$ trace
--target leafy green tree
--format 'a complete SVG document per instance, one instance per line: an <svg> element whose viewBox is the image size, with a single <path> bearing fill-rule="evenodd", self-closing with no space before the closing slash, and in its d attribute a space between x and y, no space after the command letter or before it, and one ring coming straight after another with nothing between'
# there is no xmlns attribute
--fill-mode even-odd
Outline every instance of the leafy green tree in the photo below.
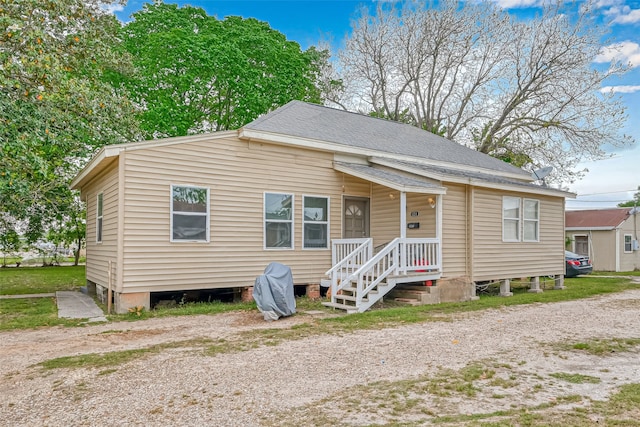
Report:
<svg viewBox="0 0 640 427"><path fill-rule="evenodd" d="M638 186L638 192L634 193L633 200L621 203L618 204L618 207L639 207L640 205L640 186Z"/></svg>
<svg viewBox="0 0 640 427"><path fill-rule="evenodd" d="M133 20L122 28L123 47L134 59L136 74L130 78L114 75L114 84L127 89L130 98L141 107L140 122L146 138L177 136L202 132L226 130L238 128L265 113L294 99L320 102L320 90L315 86L320 74L319 68L327 56L313 48L303 52L296 42L286 40L284 35L260 21L231 16L222 21L207 15L203 9L189 6L182 7L157 1L152 4L145 4L142 10L133 14Z"/></svg>
<svg viewBox="0 0 640 427"><path fill-rule="evenodd" d="M113 15L100 8L110 0L0 0L0 212L15 219L30 243L42 236L48 220L62 213L61 208L69 205L67 185L83 162L101 145L136 139L137 131L132 104L112 87L106 77L108 72L126 73L128 60L113 49L118 43L119 24Z"/></svg>
<svg viewBox="0 0 640 427"><path fill-rule="evenodd" d="M12 222L12 218L7 215L0 214L0 251L3 257L2 262L2 267L7 267L7 257L13 256L16 253L21 249L21 243L19 234L16 231L16 226Z"/></svg>
<svg viewBox="0 0 640 427"><path fill-rule="evenodd" d="M64 209L64 213L58 214L54 220L49 224L47 235L47 241L56 245L56 247L73 247L74 257L74 265L78 265L81 251L85 244L86 230L86 210L84 204L77 195L71 195L68 199L71 203Z"/></svg>

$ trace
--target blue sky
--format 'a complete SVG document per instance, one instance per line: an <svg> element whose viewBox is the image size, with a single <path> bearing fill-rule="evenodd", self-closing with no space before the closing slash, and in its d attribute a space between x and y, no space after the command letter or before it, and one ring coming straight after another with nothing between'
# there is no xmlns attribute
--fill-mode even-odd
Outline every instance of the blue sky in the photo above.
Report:
<svg viewBox="0 0 640 427"><path fill-rule="evenodd" d="M567 201L567 209L582 209L612 207L619 201L630 200L640 183L640 0L597 0L596 7L601 16L609 22L610 40L603 41L602 55L594 59L594 66L605 66L613 59L629 62L632 68L624 77L607 82L607 89L612 89L621 94L628 108L629 121L624 132L633 136L637 142L633 147L611 151L612 158L578 165L580 169L585 168L589 170L585 178L569 186L569 190L579 194L576 199ZM372 7L375 1L343 0L176 0L164 2L202 7L207 13L220 19L230 15L249 17L268 22L271 27L283 33L288 39L298 42L303 49L322 41L328 41L337 47L350 31L351 22L361 7ZM538 6L548 0L494 0L501 6L519 17L523 17L534 12ZM129 21L132 13L141 9L145 1L139 0L129 0L126 6L115 8L116 16L123 22Z"/></svg>

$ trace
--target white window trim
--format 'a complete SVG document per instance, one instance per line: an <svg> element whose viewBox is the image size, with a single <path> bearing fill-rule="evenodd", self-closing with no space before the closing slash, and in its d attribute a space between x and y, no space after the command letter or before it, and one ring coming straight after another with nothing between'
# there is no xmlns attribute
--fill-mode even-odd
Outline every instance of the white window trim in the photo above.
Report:
<svg viewBox="0 0 640 427"><path fill-rule="evenodd" d="M330 236L330 205L331 201L329 196L317 195L303 195L302 210L302 250L326 250L331 249ZM322 248L317 247L305 248L305 225L307 222L313 224L326 224L327 228L327 246ZM306 197L313 198L322 198L327 200L327 221L305 221L304 217L305 201Z"/></svg>
<svg viewBox="0 0 640 427"><path fill-rule="evenodd" d="M169 197L170 205L170 222L169 235L171 243L210 243L210 188L202 186L187 184L171 184ZM207 193L206 200L206 240L199 240L173 239L173 233L174 212L173 207L173 193L175 187L205 189ZM182 215L204 216L202 213L194 213L177 211Z"/></svg>
<svg viewBox="0 0 640 427"><path fill-rule="evenodd" d="M633 235L631 234L624 234L623 237L623 253L633 253ZM627 251L627 242L626 240L628 236L629 238L629 243L630 249L631 250Z"/></svg>
<svg viewBox="0 0 640 427"><path fill-rule="evenodd" d="M521 211L522 213L522 242L528 242L532 243L540 241L540 204L541 206L540 200L536 199L527 198L523 198L522 201ZM535 240L529 240L525 239L525 222L535 222L536 224L537 236ZM525 219L525 203L528 201L536 202L537 208L536 219Z"/></svg>
<svg viewBox="0 0 640 427"><path fill-rule="evenodd" d="M96 243L102 243L103 239L104 225L104 193L102 192L96 195ZM102 212L100 212L100 205L102 205Z"/></svg>
<svg viewBox="0 0 640 427"><path fill-rule="evenodd" d="M520 197L508 196L503 196L502 201L501 207L502 215L502 238L503 242L520 242L522 237L522 200ZM519 213L518 218L511 218L505 217L505 199L517 199L519 207ZM517 232L518 234L516 239L505 239L505 220L518 220Z"/></svg>
<svg viewBox="0 0 640 427"><path fill-rule="evenodd" d="M263 212L262 216L263 220L263 224L262 228L263 232L263 250L272 251L290 251L295 249L295 196L293 193L273 191L265 191L263 194ZM267 220L266 215L266 194L276 194L280 195L291 196L291 203L292 207L291 218L290 220L275 220L273 219ZM267 247L266 242L266 226L267 222L282 223L291 223L291 247Z"/></svg>

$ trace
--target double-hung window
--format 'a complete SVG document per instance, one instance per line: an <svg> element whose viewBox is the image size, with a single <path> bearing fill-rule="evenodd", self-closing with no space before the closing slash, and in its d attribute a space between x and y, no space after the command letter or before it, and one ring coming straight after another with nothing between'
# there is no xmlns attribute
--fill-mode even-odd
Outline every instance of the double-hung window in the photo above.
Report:
<svg viewBox="0 0 640 427"><path fill-rule="evenodd" d="M308 249L325 249L329 248L329 197L303 196L303 248Z"/></svg>
<svg viewBox="0 0 640 427"><path fill-rule="evenodd" d="M292 194L274 193L265 193L264 198L264 247L268 249L293 249L293 214L294 198Z"/></svg>
<svg viewBox="0 0 640 427"><path fill-rule="evenodd" d="M508 242L516 242L520 241L520 198L514 197L509 197L505 196L503 199L503 241Z"/></svg>
<svg viewBox="0 0 640 427"><path fill-rule="evenodd" d="M171 185L171 241L176 242L182 241L201 242L209 242L209 189L202 187Z"/></svg>
<svg viewBox="0 0 640 427"><path fill-rule="evenodd" d="M101 244L103 236L103 192L97 195L96 219L96 242Z"/></svg>
<svg viewBox="0 0 640 427"><path fill-rule="evenodd" d="M632 235L630 234L625 234L624 237L624 253L629 253L633 252Z"/></svg>
<svg viewBox="0 0 640 427"><path fill-rule="evenodd" d="M539 241L539 201L531 199L523 199L523 240L526 242L535 242Z"/></svg>
<svg viewBox="0 0 640 427"><path fill-rule="evenodd" d="M508 242L538 242L540 225L539 210L540 204L539 200L531 199L524 199L517 197L504 196L503 199L503 241Z"/></svg>

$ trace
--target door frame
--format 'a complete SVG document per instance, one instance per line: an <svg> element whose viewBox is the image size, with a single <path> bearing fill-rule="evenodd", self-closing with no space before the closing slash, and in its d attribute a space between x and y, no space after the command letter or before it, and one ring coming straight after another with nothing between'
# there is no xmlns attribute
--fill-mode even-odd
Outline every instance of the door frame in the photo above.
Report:
<svg viewBox="0 0 640 427"><path fill-rule="evenodd" d="M342 228L342 238L347 238L345 237L346 231L346 222L345 218L347 203L348 200L352 200L361 202L365 202L365 209L364 213L365 219L365 236L361 236L367 238L371 237L370 228L370 206L371 202L369 197L357 196L353 196L343 195L342 200L342 210L341 214Z"/></svg>

